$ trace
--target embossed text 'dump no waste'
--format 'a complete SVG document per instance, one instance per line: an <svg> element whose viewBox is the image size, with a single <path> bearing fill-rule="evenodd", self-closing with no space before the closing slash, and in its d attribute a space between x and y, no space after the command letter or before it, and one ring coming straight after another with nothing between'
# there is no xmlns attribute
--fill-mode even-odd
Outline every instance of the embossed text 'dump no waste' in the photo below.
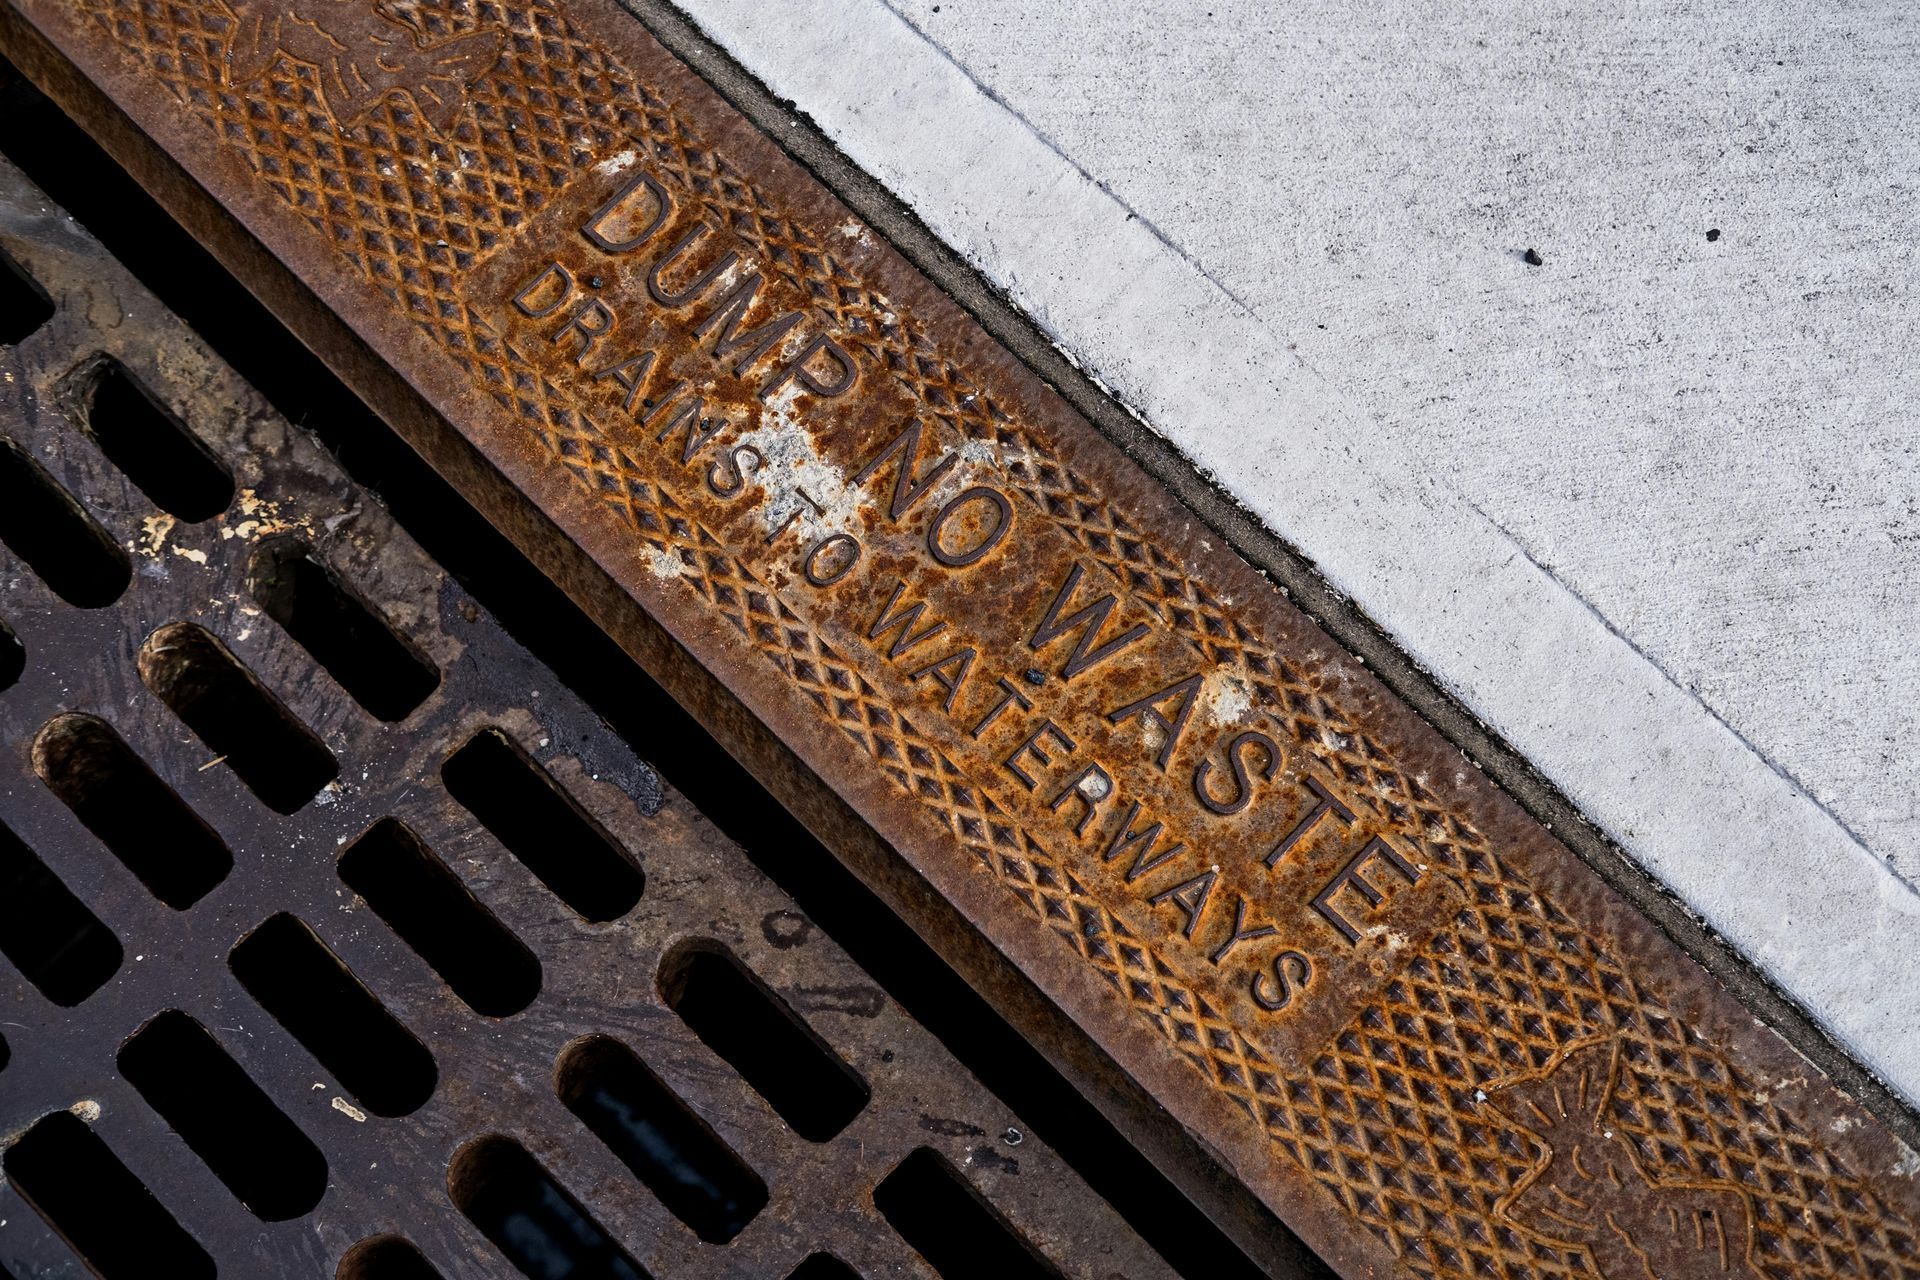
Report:
<svg viewBox="0 0 1920 1280"><path fill-rule="evenodd" d="M470 444L513 488L471 482L475 499L514 529L529 505L729 690L962 917L1312 1246L1351 1276L1920 1277L1913 1155L1778 1039L865 227L609 3L230 4L218 0L5 0L13 54L96 119L120 110L316 296L327 319L400 377L366 384L431 457L471 481ZM407 396L426 402L465 443L407 413Z"/></svg>

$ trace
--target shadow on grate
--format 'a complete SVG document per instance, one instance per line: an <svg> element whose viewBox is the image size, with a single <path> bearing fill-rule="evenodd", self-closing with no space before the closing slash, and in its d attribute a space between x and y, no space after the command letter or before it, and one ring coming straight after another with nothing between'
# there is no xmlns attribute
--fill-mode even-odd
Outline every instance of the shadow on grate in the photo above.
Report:
<svg viewBox="0 0 1920 1280"><path fill-rule="evenodd" d="M226 510L235 495L231 473L187 426L155 400L151 392L116 359L102 357L82 367L73 377L76 394L84 401L84 428L106 457L164 512L182 521L197 522L213 518Z"/></svg>
<svg viewBox="0 0 1920 1280"><path fill-rule="evenodd" d="M127 554L88 512L13 441L0 436L0 541L67 603L83 608L104 608L118 600L132 579L132 564Z"/></svg>
<svg viewBox="0 0 1920 1280"><path fill-rule="evenodd" d="M188 1280L216 1275L213 1259L173 1218L152 1193L80 1116L63 1110L44 1117L7 1147L0 1168L26 1201L52 1224L96 1273L108 1280L139 1280L158 1275Z"/></svg>
<svg viewBox="0 0 1920 1280"><path fill-rule="evenodd" d="M3 361L33 389L0 475L65 524L51 541L8 525L11 647L30 655L0 699L0 731L17 750L22 785L0 788L0 953L21 977L0 1058L5 1181L0 1186L0 1266L20 1275L71 1271L75 1254L100 1275L334 1274L354 1280L496 1273L502 1259L527 1276L741 1276L833 1280L1020 1259L1035 1275L1168 1276L1176 1273L1081 1177L1096 1174L1187 1274L1250 1274L1039 1059L542 582L439 488L394 495L523 625L539 651L530 654L304 437L224 369L176 386L167 370L210 363L193 338L98 250L37 242L38 222L9 213L38 199L0 162L0 234L9 269L57 305ZM607 729L609 719L656 753L827 918L798 905ZM332 419L345 402L278 330L249 322L272 356L306 370L301 399ZM924 1191L972 1237L944 1242L913 1214ZM607 704L585 706L541 660L556 655ZM110 291L122 321L108 333L90 324L92 291ZM362 420L342 452L396 447ZM964 1063L895 1002L904 995ZM20 143L10 100L0 142Z"/></svg>
<svg viewBox="0 0 1920 1280"><path fill-rule="evenodd" d="M78 128L24 83L14 84L0 109L0 149L22 166L289 419L309 425L355 479L379 493L411 535L536 656L568 682L605 722L635 744L672 743L654 759L669 782L710 815L830 935L953 1051L980 1080L1032 1122L1033 1135L1058 1147L1083 1176L1186 1275L1248 1280L1262 1274L967 984L963 983L768 795L498 532L471 509L181 229ZM1318 1265L1305 1275L1332 1276Z"/></svg>

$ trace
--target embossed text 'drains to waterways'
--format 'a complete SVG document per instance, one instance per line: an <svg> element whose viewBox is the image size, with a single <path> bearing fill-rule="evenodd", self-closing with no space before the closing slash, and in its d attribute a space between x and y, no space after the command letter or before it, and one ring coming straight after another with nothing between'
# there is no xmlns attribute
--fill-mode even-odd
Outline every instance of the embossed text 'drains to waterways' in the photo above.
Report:
<svg viewBox="0 0 1920 1280"><path fill-rule="evenodd" d="M665 668L660 629L695 658L911 867L975 930L1317 1250L1351 1276L1920 1278L1911 1154L1740 1006L822 189L609 3L4 0L8 51L106 135L502 524L514 530L639 653ZM538 548L555 525L579 553Z"/></svg>

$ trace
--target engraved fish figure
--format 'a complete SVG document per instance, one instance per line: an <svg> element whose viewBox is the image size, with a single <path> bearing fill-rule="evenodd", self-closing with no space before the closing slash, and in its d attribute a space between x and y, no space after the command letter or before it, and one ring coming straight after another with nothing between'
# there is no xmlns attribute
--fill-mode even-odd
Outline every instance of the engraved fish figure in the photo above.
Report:
<svg viewBox="0 0 1920 1280"><path fill-rule="evenodd" d="M408 94L420 115L439 133L448 133L464 104L469 87L497 63L505 46L505 32L485 27L430 44L418 27L383 4L329 2L325 0L225 0L235 19L226 50L228 84L241 87L263 76L281 55L316 68L328 109L340 127L354 126L392 93Z"/></svg>
<svg viewBox="0 0 1920 1280"><path fill-rule="evenodd" d="M1747 1199L1731 1187L1708 1180L1657 1180L1647 1173L1632 1142L1610 1122L1621 1067L1621 1051L1616 1041L1598 1040L1571 1049L1544 1072L1488 1088L1488 1100L1502 1116L1546 1146L1547 1154L1496 1207L1496 1215L1559 1247L1583 1247L1604 1280L1747 1280L1754 1274L1748 1264L1751 1229Z"/></svg>

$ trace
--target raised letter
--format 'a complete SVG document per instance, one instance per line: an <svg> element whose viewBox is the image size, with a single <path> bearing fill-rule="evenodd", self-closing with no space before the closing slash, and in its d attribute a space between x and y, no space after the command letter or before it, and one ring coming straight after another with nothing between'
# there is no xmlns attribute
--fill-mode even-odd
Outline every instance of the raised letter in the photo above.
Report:
<svg viewBox="0 0 1920 1280"><path fill-rule="evenodd" d="M1077 561L1070 568L1064 583L1030 641L1030 649L1036 651L1076 627L1082 628L1077 642L1063 669L1063 676L1069 680L1098 663L1117 654L1146 635L1147 625L1138 624L1094 649L1093 642L1104 628L1118 601L1109 592L1064 618L1062 612L1074 594L1083 575L1083 568Z"/></svg>
<svg viewBox="0 0 1920 1280"><path fill-rule="evenodd" d="M909 679L915 681L929 676L946 691L943 708L948 714L952 713L956 699L977 657L977 651L972 647L965 647L908 674ZM948 668L957 666L957 670L949 673Z"/></svg>
<svg viewBox="0 0 1920 1280"><path fill-rule="evenodd" d="M597 299L589 298L576 307L569 321L552 335L550 342L557 346L568 333L578 333L581 345L575 355L576 363L584 366L586 357L596 342L614 329L616 321L615 314L604 304ZM589 317L597 317L600 322L599 327L591 327L588 323Z"/></svg>
<svg viewBox="0 0 1920 1280"><path fill-rule="evenodd" d="M655 352L649 350L594 373L591 378L596 382L611 378L617 381L627 392L623 402L625 412L632 413L646 379L656 360Z"/></svg>
<svg viewBox="0 0 1920 1280"><path fill-rule="evenodd" d="M1150 902L1155 905L1171 901L1187 915L1187 921L1182 935L1190 940L1194 937L1211 896L1218 874L1216 870L1210 869L1201 874L1150 898Z"/></svg>
<svg viewBox="0 0 1920 1280"><path fill-rule="evenodd" d="M1104 861L1110 862L1140 846L1123 878L1128 884L1169 861L1186 849L1184 843L1176 843L1157 857L1152 856L1156 844L1164 829L1163 823L1156 821L1143 832L1134 832L1131 827L1141 811L1142 805L1136 801L1120 824L1102 857Z"/></svg>
<svg viewBox="0 0 1920 1280"><path fill-rule="evenodd" d="M804 573L810 584L820 587L829 586L844 578L858 563L864 550L858 540L846 533L836 532L820 540L808 553L804 561ZM818 561L833 545L851 549L842 552L842 558L824 573L818 570Z"/></svg>
<svg viewBox="0 0 1920 1280"><path fill-rule="evenodd" d="M1342 886L1351 885L1366 899L1370 907L1378 907L1385 898L1385 892L1368 881L1362 873L1363 865L1376 854L1385 858L1407 883L1416 885L1422 874L1381 837L1376 836L1364 846L1312 901L1313 908L1345 937L1350 945L1358 944L1360 933L1332 904L1331 899Z"/></svg>
<svg viewBox="0 0 1920 1280"><path fill-rule="evenodd" d="M867 634L869 641L876 641L889 630L898 629L898 633L887 652L889 658L894 659L945 630L948 624L942 619L915 633L913 627L928 606L923 602L917 602L895 613L894 608L906 590L905 581L900 581Z"/></svg>
<svg viewBox="0 0 1920 1280"><path fill-rule="evenodd" d="M1242 942L1259 939L1276 934L1278 930L1274 924L1265 924L1248 928L1246 922L1250 907L1248 899L1243 896L1236 896L1235 918L1231 935L1210 955L1210 961L1217 966Z"/></svg>
<svg viewBox="0 0 1920 1280"><path fill-rule="evenodd" d="M1167 767L1190 716L1203 682L1202 674L1196 674L1108 714L1109 723L1117 725L1130 718L1141 717L1162 731L1164 738L1155 760L1163 772ZM1171 720L1159 710L1158 704L1176 696L1181 700Z"/></svg>
<svg viewBox="0 0 1920 1280"><path fill-rule="evenodd" d="M1256 971L1250 985L1252 997L1262 1008L1272 1012L1284 1009L1291 1003L1296 990L1302 990L1312 981L1313 969L1310 959L1300 951L1288 950L1276 956L1271 965L1274 985L1278 987L1278 994L1269 996L1262 989L1268 978L1265 972ZM1290 985L1286 970L1290 963L1295 970L1295 975Z"/></svg>
<svg viewBox="0 0 1920 1280"><path fill-rule="evenodd" d="M738 253L730 250L686 287L678 292L668 290L663 281L664 273L682 253L689 249L695 241L713 233L711 227L703 221L695 224L656 261L647 272L646 283L650 296L663 307L678 309L698 299L720 275L738 261Z"/></svg>
<svg viewBox="0 0 1920 1280"><path fill-rule="evenodd" d="M986 486L975 486L967 489L946 503L933 519L927 534L928 549L937 562L951 568L963 568L974 564L994 549L1012 529L1013 512L1010 502L998 491ZM992 530L968 550L950 553L943 544L942 533L949 518L964 504L979 499L986 499L997 511Z"/></svg>
<svg viewBox="0 0 1920 1280"><path fill-rule="evenodd" d="M704 400L698 396L679 402L655 438L657 443L665 443L675 429L685 422L687 431L680 458L682 466L689 464L698 454L728 423L724 417L703 418ZM651 424L653 415L649 415L647 426Z"/></svg>
<svg viewBox="0 0 1920 1280"><path fill-rule="evenodd" d="M671 200L662 185L648 174L640 173L600 207L582 228L584 236L601 250L611 253L623 253L638 247L655 234L666 221L671 210ZM608 225L618 215L627 215L626 202L642 187L652 195L656 203L655 211L642 230L619 241L611 239L605 232Z"/></svg>
<svg viewBox="0 0 1920 1280"><path fill-rule="evenodd" d="M1270 851L1264 863L1270 868L1276 866L1304 838L1323 815L1331 812L1347 825L1352 825L1356 819L1354 813L1313 776L1307 774L1304 778L1305 785L1319 798L1317 804L1297 823L1289 834Z"/></svg>
<svg viewBox="0 0 1920 1280"><path fill-rule="evenodd" d="M1082 838L1097 813L1099 803L1113 793L1113 778L1098 763L1090 763L1058 793L1049 806L1050 811L1056 812L1070 799L1079 799L1084 806L1083 814L1075 829L1075 836Z"/></svg>
<svg viewBox="0 0 1920 1280"><path fill-rule="evenodd" d="M1282 763L1281 748L1267 735L1255 729L1238 734L1227 747L1227 760L1235 781L1235 793L1229 800L1215 800L1206 784L1212 769L1212 762L1204 757L1197 763L1193 776L1192 785L1195 796L1205 808L1218 815L1230 815L1243 811L1252 801L1252 792L1245 763L1241 756L1242 747L1258 745L1267 757L1261 780L1270 782Z"/></svg>
<svg viewBox="0 0 1920 1280"><path fill-rule="evenodd" d="M694 337L703 338L718 323L721 327L710 353L715 360L724 360L736 351L743 353L731 369L737 377L775 346L802 318L801 312L786 312L742 334L739 329L763 282L760 274L756 271L737 284L724 295L714 309L694 330Z"/></svg>
<svg viewBox="0 0 1920 1280"><path fill-rule="evenodd" d="M976 724L969 733L971 737L978 740L985 732L1005 711L1009 705L1017 703L1023 711L1031 709L1032 703L1018 687L1012 684L1004 677L999 677L995 683L1002 690L1003 696Z"/></svg>
<svg viewBox="0 0 1920 1280"><path fill-rule="evenodd" d="M1052 719L1043 719L1027 738L1002 760L1003 767L1020 781L1030 792L1037 786L1036 780L1022 769L1017 762L1023 754L1030 755L1042 765L1050 765L1054 760L1038 746L1042 736L1050 736L1066 751L1073 751L1077 744L1053 723Z"/></svg>
<svg viewBox="0 0 1920 1280"><path fill-rule="evenodd" d="M759 393L762 400L770 399L789 381L797 380L816 395L831 397L842 395L853 387L857 379L857 368L851 356L834 341L823 335L814 339ZM839 373L831 382L823 381L805 366L814 356L823 354L831 358L839 366Z"/></svg>
<svg viewBox="0 0 1920 1280"><path fill-rule="evenodd" d="M893 491L889 506L889 518L897 522L959 461L958 453L947 453L921 477L916 478L911 474L918 457L923 428L921 421L915 418L854 476L853 485L863 485L886 461L897 453L902 455L895 475Z"/></svg>
<svg viewBox="0 0 1920 1280"><path fill-rule="evenodd" d="M575 280L567 269L556 262L551 264L519 291L512 300L514 304L525 316L535 319L545 318L559 310L570 298L575 287ZM553 301L545 306L536 307L530 299L550 280L556 281L559 287Z"/></svg>

